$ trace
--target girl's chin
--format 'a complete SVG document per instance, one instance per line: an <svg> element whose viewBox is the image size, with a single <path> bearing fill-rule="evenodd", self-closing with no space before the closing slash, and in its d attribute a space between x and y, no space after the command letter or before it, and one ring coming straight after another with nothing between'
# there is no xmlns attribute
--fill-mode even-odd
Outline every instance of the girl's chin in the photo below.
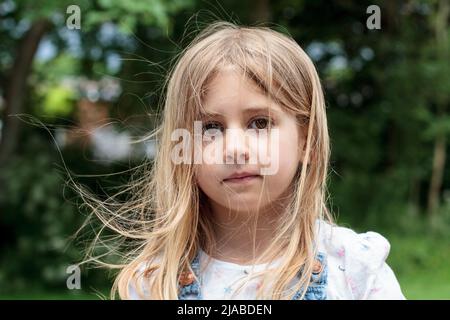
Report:
<svg viewBox="0 0 450 320"><path fill-rule="evenodd" d="M253 212L257 210L262 210L260 209L264 208L265 203L260 203L258 206L258 199L247 200L236 200L230 199L230 203L223 203L222 205L226 208L233 211L238 212L249 212L247 211Z"/></svg>

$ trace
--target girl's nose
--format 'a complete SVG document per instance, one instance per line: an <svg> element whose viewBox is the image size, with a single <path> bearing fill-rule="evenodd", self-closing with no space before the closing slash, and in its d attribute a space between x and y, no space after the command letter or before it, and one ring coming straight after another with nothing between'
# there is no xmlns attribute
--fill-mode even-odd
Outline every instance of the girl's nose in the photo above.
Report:
<svg viewBox="0 0 450 320"><path fill-rule="evenodd" d="M230 128L225 131L225 152L224 150L225 159L224 160L226 164L245 164L249 161L249 156L248 137L245 131L239 128Z"/></svg>

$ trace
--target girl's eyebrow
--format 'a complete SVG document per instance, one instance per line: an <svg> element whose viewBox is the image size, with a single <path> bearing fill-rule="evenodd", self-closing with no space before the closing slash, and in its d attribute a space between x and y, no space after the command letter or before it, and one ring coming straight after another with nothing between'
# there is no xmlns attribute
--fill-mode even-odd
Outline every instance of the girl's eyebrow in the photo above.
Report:
<svg viewBox="0 0 450 320"><path fill-rule="evenodd" d="M242 111L245 114L250 114L260 112L270 112L275 114L279 114L280 111L276 110L278 109L270 108L266 107L268 106L254 106L246 108ZM219 117L223 117L223 114L219 112L201 111L199 116L206 117L212 117L216 116Z"/></svg>

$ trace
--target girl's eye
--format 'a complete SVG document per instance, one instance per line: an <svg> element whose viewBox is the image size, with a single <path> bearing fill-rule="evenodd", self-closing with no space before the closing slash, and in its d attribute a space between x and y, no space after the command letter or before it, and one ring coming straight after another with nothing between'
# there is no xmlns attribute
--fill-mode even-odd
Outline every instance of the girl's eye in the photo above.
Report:
<svg viewBox="0 0 450 320"><path fill-rule="evenodd" d="M216 122L209 122L211 123L206 123L203 127L203 132L204 134L213 135L217 134L222 131L223 131L223 128L221 124Z"/></svg>
<svg viewBox="0 0 450 320"><path fill-rule="evenodd" d="M250 123L250 128L252 129L256 129L260 130L262 129L266 129L270 128L273 124L273 121L269 118L262 117L254 119Z"/></svg>

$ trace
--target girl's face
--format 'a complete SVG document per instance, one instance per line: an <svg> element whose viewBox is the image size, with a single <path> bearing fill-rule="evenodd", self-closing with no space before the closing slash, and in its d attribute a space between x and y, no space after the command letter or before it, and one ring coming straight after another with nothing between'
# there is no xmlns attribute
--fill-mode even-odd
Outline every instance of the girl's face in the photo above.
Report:
<svg viewBox="0 0 450 320"><path fill-rule="evenodd" d="M268 99L257 85L231 68L222 69L209 84L203 107L207 115L200 118L203 134L211 138L202 142L203 160L201 164L196 165L196 177L198 185L212 203L213 207L218 205L226 209L239 212L243 211L252 212L263 209L282 196L288 189L303 157L303 147L305 143L305 135L297 123L295 115L287 112L279 105ZM233 176L247 176L251 177L232 179ZM256 134L258 128L263 130ZM216 157L219 150L220 157Z"/></svg>

